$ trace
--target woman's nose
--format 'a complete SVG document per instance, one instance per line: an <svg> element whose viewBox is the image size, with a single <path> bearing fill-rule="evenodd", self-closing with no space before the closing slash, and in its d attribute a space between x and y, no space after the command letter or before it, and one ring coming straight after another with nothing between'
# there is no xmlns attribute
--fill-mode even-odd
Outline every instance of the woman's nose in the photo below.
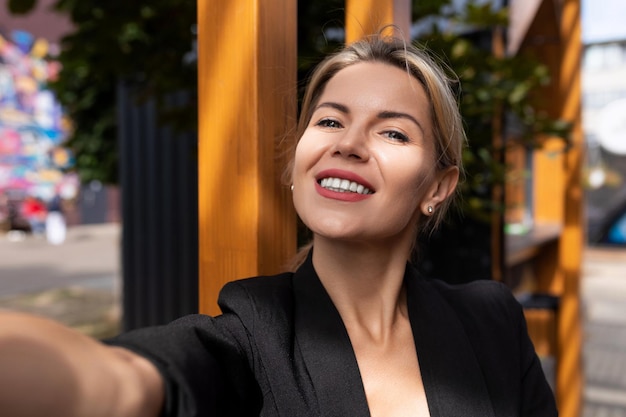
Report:
<svg viewBox="0 0 626 417"><path fill-rule="evenodd" d="M340 156L345 158L363 161L369 159L369 151L367 143L367 133L355 128L345 129L335 144L332 151L333 155Z"/></svg>

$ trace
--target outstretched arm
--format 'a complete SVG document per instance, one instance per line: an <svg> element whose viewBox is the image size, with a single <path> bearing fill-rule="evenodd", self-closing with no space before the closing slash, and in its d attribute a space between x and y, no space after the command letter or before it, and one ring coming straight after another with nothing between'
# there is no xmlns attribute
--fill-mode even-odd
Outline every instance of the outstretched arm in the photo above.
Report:
<svg viewBox="0 0 626 417"><path fill-rule="evenodd" d="M0 312L0 408L4 417L57 416L72 417L77 416L102 417L108 416L123 417L139 417L158 416L162 407L164 394L162 379L155 366L143 357L122 348L108 346L57 323L43 318L13 312Z"/></svg>

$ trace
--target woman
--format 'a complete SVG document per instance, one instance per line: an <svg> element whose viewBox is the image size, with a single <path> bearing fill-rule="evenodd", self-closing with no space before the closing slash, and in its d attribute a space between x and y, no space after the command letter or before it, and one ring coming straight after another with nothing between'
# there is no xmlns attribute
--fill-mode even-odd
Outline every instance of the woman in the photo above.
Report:
<svg viewBox="0 0 626 417"><path fill-rule="evenodd" d="M456 103L445 74L424 53L398 40L375 36L352 45L325 60L313 75L303 103L297 146L289 170L296 210L313 235L313 246L296 272L269 277L257 277L227 284L220 295L221 317L187 316L167 326L138 330L118 337L103 345L40 319L13 315L0 332L1 364L0 408L16 415L37 415L37 405L49 415L58 415L151 416L280 416L556 416L555 403L527 334L521 308L503 285L487 281L456 287L421 278L408 260L418 233L429 233L441 220L459 179L464 135ZM28 401L16 400L28 394Z"/></svg>

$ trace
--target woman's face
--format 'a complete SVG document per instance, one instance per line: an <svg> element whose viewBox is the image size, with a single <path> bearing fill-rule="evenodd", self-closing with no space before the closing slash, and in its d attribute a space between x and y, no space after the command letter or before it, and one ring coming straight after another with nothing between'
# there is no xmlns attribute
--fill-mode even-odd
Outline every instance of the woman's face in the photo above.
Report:
<svg viewBox="0 0 626 417"><path fill-rule="evenodd" d="M328 82L313 112L312 117L296 148L293 176L293 199L298 214L315 235L333 239L384 242L389 239L413 239L416 221L427 206L437 186L435 170L433 137L428 99L420 83L405 71L384 63L358 63L341 70Z"/></svg>

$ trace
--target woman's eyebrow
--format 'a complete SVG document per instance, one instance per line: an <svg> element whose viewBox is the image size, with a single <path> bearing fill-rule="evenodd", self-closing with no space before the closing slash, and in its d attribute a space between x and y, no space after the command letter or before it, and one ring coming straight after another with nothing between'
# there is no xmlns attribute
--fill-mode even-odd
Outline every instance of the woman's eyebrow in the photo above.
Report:
<svg viewBox="0 0 626 417"><path fill-rule="evenodd" d="M378 118L383 119L397 119L397 118L410 120L424 133L424 129L418 120L411 115L406 113L390 111L384 111L379 113L378 114Z"/></svg>
<svg viewBox="0 0 626 417"><path fill-rule="evenodd" d="M347 106L338 103L332 102L325 102L321 103L315 107L315 111L321 108L327 107L335 109L343 113L347 114L351 113L350 112Z"/></svg>

